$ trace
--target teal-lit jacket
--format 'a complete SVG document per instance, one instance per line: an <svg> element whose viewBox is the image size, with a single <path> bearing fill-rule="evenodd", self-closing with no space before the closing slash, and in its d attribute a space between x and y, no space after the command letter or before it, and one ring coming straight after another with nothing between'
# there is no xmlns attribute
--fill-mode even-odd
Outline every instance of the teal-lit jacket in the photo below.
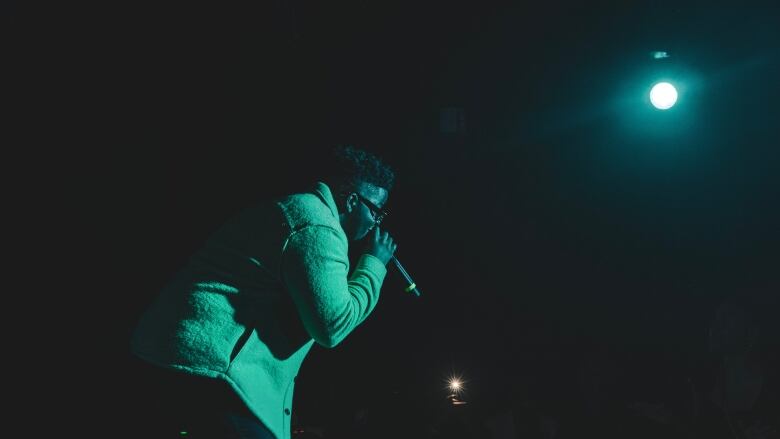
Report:
<svg viewBox="0 0 780 439"><path fill-rule="evenodd" d="M239 214L217 231L165 288L141 318L132 338L132 352L150 362L187 373L226 380L256 416L280 439L289 439L294 382L303 360L315 341L325 347L335 347L369 315L377 303L387 268L380 260L367 254L360 257L353 272L349 275L348 240L339 223L336 205L328 185L319 182L312 192L292 195L273 203L249 209Z"/></svg>

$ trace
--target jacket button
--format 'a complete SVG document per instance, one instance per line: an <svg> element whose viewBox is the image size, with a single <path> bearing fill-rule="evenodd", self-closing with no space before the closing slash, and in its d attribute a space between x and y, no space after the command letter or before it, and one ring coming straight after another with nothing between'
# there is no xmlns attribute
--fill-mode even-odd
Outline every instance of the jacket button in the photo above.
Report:
<svg viewBox="0 0 780 439"><path fill-rule="evenodd" d="M290 413L291 413L289 408L285 408L284 411L285 415L290 415Z"/></svg>

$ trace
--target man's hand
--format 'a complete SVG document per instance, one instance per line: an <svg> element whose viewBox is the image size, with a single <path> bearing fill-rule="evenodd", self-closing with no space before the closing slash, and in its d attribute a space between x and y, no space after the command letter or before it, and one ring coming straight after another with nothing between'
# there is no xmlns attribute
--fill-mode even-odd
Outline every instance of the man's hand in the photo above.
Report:
<svg viewBox="0 0 780 439"><path fill-rule="evenodd" d="M367 245L366 253L367 253L376 257L381 260L385 264L387 264L396 250L397 246L387 231L380 231L379 226L375 227Z"/></svg>

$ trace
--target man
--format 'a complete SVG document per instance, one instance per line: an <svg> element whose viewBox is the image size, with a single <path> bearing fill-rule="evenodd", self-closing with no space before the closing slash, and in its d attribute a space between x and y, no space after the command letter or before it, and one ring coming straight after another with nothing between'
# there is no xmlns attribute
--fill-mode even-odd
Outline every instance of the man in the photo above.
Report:
<svg viewBox="0 0 780 439"><path fill-rule="evenodd" d="M371 313L377 302L388 262L397 248L391 236L377 227L386 214L383 209L394 181L393 171L373 154L351 147L340 147L335 150L336 163L327 182L318 182L310 192L294 194L244 211L216 231L165 288L141 318L132 338L131 351L139 358L155 366L163 394L150 396L160 404L163 417L171 422L170 428L188 432L188 437L214 437L289 438L294 381L302 363L314 342L328 348L336 346ZM368 244L350 274L348 243L368 236Z"/></svg>

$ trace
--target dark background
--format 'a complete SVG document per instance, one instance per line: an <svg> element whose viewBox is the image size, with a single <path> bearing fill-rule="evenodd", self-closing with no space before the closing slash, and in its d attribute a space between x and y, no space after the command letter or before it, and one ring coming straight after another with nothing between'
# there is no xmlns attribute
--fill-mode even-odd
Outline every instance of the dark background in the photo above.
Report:
<svg viewBox="0 0 780 439"><path fill-rule="evenodd" d="M122 370L127 337L137 317L172 273L219 223L250 202L281 194L317 174L318 158L339 142L360 145L379 154L396 169L399 180L388 205L386 225L399 244L398 255L424 292L420 300L403 293L400 277L391 272L375 313L336 350L314 349L302 368L295 399L298 424L323 425L350 418L356 409L396 398L433 405L446 396L445 379L454 373L465 377L469 403L487 413L536 394L560 401L576 400L567 384L583 351L595 346L616 353L645 384L660 376L659 360L684 377L691 363L706 355L706 330L714 308L725 297L739 296L756 311L766 349L777 351L779 196L780 9L774 2L721 6L695 1L619 2L327 2L278 0L237 6L197 3L147 2L66 5L34 12L9 2L8 33L31 46L16 46L21 70L36 98L24 99L19 112L41 110L57 122L28 131L57 135L44 161L34 141L28 150L51 183L43 190L57 195L44 224L74 217L65 234L89 238L57 248L81 282L72 288L100 323L86 349L102 369ZM646 98L651 83L664 78L681 85L679 104L665 113L652 109ZM107 397L106 406L121 402L121 393ZM670 58L653 60L655 50L668 51Z"/></svg>

